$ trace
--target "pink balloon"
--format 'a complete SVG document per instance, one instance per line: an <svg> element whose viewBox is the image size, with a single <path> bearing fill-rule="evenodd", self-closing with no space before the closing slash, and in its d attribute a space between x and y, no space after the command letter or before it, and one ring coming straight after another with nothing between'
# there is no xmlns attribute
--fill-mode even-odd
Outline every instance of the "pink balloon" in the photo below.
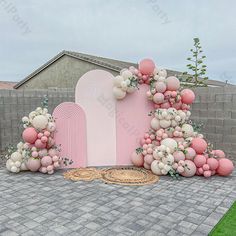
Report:
<svg viewBox="0 0 236 236"><path fill-rule="evenodd" d="M161 108L166 109L170 108L171 106L169 102L164 102L166 103L161 104Z"/></svg>
<svg viewBox="0 0 236 236"><path fill-rule="evenodd" d="M169 78L168 76L166 80L167 82L167 89L171 91L175 91L179 89L180 87L180 83L179 79L174 76L169 76Z"/></svg>
<svg viewBox="0 0 236 236"><path fill-rule="evenodd" d="M181 173L182 176L186 177L190 177L194 176L197 170L196 166L195 166L194 162L193 162L190 160L185 160L184 163L185 163L184 172Z"/></svg>
<svg viewBox="0 0 236 236"><path fill-rule="evenodd" d="M207 161L207 163L212 171L217 169L219 165L218 160L214 158L208 158Z"/></svg>
<svg viewBox="0 0 236 236"><path fill-rule="evenodd" d="M210 170L210 166L208 164L204 164L202 167L204 171L206 171Z"/></svg>
<svg viewBox="0 0 236 236"><path fill-rule="evenodd" d="M29 127L25 129L22 134L22 137L25 142L32 144L36 141L38 134L34 128L33 127Z"/></svg>
<svg viewBox="0 0 236 236"><path fill-rule="evenodd" d="M150 170L151 168L151 166L145 162L144 163L144 168Z"/></svg>
<svg viewBox="0 0 236 236"><path fill-rule="evenodd" d="M27 168L31 171L34 172L38 171L41 166L40 160L39 159L29 158L26 164Z"/></svg>
<svg viewBox="0 0 236 236"><path fill-rule="evenodd" d="M52 164L52 158L49 156L45 156L41 159L41 163L43 167L46 167Z"/></svg>
<svg viewBox="0 0 236 236"><path fill-rule="evenodd" d="M40 140L42 136L43 138L43 133L38 133L38 135L37 135Z"/></svg>
<svg viewBox="0 0 236 236"><path fill-rule="evenodd" d="M195 150L197 154L201 154L205 151L207 147L207 143L204 139L200 138L194 138L191 143L191 147Z"/></svg>
<svg viewBox="0 0 236 236"><path fill-rule="evenodd" d="M159 93L164 93L166 90L166 84L163 82L157 82L156 85L156 91Z"/></svg>
<svg viewBox="0 0 236 236"><path fill-rule="evenodd" d="M196 155L194 159L194 162L197 167L202 167L205 163L206 165L206 157L202 155Z"/></svg>
<svg viewBox="0 0 236 236"><path fill-rule="evenodd" d="M205 171L204 171L203 175L205 175L203 176L207 178L210 177L212 174L210 170L209 170Z"/></svg>
<svg viewBox="0 0 236 236"><path fill-rule="evenodd" d="M173 91L169 91L169 90L165 92L164 95L165 99L170 99L172 92Z"/></svg>
<svg viewBox="0 0 236 236"><path fill-rule="evenodd" d="M38 170L42 173L47 173L47 168L46 167L42 167Z"/></svg>
<svg viewBox="0 0 236 236"><path fill-rule="evenodd" d="M151 164L154 160L152 155L146 155L144 158L145 163L149 164L150 166Z"/></svg>
<svg viewBox="0 0 236 236"><path fill-rule="evenodd" d="M46 147L46 143L44 143L39 139L38 138L35 142L35 147L37 148L41 148L39 149L44 148Z"/></svg>
<svg viewBox="0 0 236 236"><path fill-rule="evenodd" d="M181 98L183 103L188 104L192 104L195 98L195 95L193 91L189 89L185 89L181 91Z"/></svg>
<svg viewBox="0 0 236 236"><path fill-rule="evenodd" d="M149 59L144 59L140 61L139 66L139 70L142 74L147 75L151 75L153 72L155 68L155 62L154 64L153 60Z"/></svg>
<svg viewBox="0 0 236 236"><path fill-rule="evenodd" d="M196 155L196 153L194 149L190 147L188 147L187 149L186 147L186 152L185 156L187 160L194 160L194 158Z"/></svg>
<svg viewBox="0 0 236 236"><path fill-rule="evenodd" d="M51 171L55 168L54 167L53 165L49 165L46 167L47 171Z"/></svg>
<svg viewBox="0 0 236 236"><path fill-rule="evenodd" d="M221 150L214 150L214 155L218 157L219 158L225 158L226 157L225 153Z"/></svg>
<svg viewBox="0 0 236 236"><path fill-rule="evenodd" d="M183 152L181 151L175 151L173 154L175 162L179 162L181 160L185 160L185 156Z"/></svg>
<svg viewBox="0 0 236 236"><path fill-rule="evenodd" d="M44 136L49 137L50 136L50 132L49 131L45 131L44 134Z"/></svg>
<svg viewBox="0 0 236 236"><path fill-rule="evenodd" d="M55 162L59 161L59 157L58 156L54 156L53 155L52 160Z"/></svg>
<svg viewBox="0 0 236 236"><path fill-rule="evenodd" d="M198 172L201 176L204 172L204 171L202 167L201 167L199 169L198 167Z"/></svg>
<svg viewBox="0 0 236 236"><path fill-rule="evenodd" d="M37 151L33 151L32 153L32 157L36 158L37 156L38 158L39 153Z"/></svg>
<svg viewBox="0 0 236 236"><path fill-rule="evenodd" d="M49 139L45 136L44 136L42 137L41 138L41 142L46 143L48 140Z"/></svg>
<svg viewBox="0 0 236 236"><path fill-rule="evenodd" d="M141 153L137 154L135 150L131 155L131 161L133 164L134 165L138 167L142 167L144 163L144 158L142 154Z"/></svg>
<svg viewBox="0 0 236 236"><path fill-rule="evenodd" d="M153 96L153 100L156 104L160 104L164 102L164 95L161 93L157 93Z"/></svg>
<svg viewBox="0 0 236 236"><path fill-rule="evenodd" d="M219 166L216 171L219 175L223 176L227 176L231 174L233 172L234 168L233 162L231 160L224 158L220 159L219 160Z"/></svg>

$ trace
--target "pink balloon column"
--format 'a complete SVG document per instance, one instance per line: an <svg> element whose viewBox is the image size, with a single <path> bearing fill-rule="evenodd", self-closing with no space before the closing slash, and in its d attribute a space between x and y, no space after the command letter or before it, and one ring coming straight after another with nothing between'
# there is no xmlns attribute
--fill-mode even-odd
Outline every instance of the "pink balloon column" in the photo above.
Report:
<svg viewBox="0 0 236 236"><path fill-rule="evenodd" d="M147 97L153 104L155 110L151 112L152 118L149 131L144 134L140 141L140 147L131 156L132 163L138 167L142 166L147 169L151 169L156 175L164 175L169 174L173 176L181 175L185 177L191 177L194 175L200 175L207 178L213 175L218 174L222 176L226 176L231 174L233 170L233 164L230 160L225 158L225 153L220 150L211 150L210 146L201 134L194 130L190 120L190 105L194 102L195 96L194 92L189 89L182 89L178 78L174 76L168 76L166 70L156 68L154 62L150 59L145 59L140 61L138 69L130 68L129 71L138 84L146 83L150 85L150 89L147 92ZM124 77L129 73L126 71Z"/></svg>
<svg viewBox="0 0 236 236"><path fill-rule="evenodd" d="M55 170L59 167L62 160L59 155L58 148L55 144L54 137L54 133L56 130L56 126L53 117L49 114L47 109L39 107L34 111L31 112L28 117L23 117L22 120L25 129L22 134L22 137L25 143L20 142L17 146L17 151L11 155L9 159L6 164L7 169L12 172L18 172L22 170L29 170L33 172L39 171L43 173L53 174Z"/></svg>

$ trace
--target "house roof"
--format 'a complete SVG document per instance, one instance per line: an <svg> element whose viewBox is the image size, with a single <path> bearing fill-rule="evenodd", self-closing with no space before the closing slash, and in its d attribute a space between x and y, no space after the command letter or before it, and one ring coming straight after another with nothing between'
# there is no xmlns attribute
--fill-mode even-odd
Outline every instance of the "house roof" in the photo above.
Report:
<svg viewBox="0 0 236 236"><path fill-rule="evenodd" d="M18 88L26 82L28 81L36 75L52 64L59 59L65 55L84 61L100 66L104 68L112 70L116 72L120 72L122 69L127 68L131 66L138 67L138 64L136 63L121 61L108 58L100 57L92 55L81 53L70 51L66 51L64 50L48 61L36 70L30 74L25 78L16 84L15 84L14 88L16 89ZM220 81L213 80L209 80L208 79L207 84L211 86L225 86L225 83ZM167 69L168 75L179 75L182 73L177 71Z"/></svg>
<svg viewBox="0 0 236 236"><path fill-rule="evenodd" d="M0 81L0 89L13 89L14 87L17 83L16 82L4 81Z"/></svg>

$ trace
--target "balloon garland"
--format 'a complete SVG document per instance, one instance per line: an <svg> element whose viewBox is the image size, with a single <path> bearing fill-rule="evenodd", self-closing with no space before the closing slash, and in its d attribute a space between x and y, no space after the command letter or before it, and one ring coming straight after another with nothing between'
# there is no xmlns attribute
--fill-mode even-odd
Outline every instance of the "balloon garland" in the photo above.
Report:
<svg viewBox="0 0 236 236"><path fill-rule="evenodd" d="M67 165L73 163L66 158L59 157L59 147L55 144L54 135L56 131L56 125L52 115L48 113L47 104L47 98L45 98L43 102L43 107L39 107L28 115L22 118L22 121L24 129L22 136L24 142L19 142L16 148L11 148L8 153L7 158L6 167L8 171L16 173L23 171L29 170L33 172L39 171L39 172L47 174L53 174L55 170L63 164Z"/></svg>
<svg viewBox="0 0 236 236"><path fill-rule="evenodd" d="M147 92L147 98L153 102L154 111L151 112L152 118L150 125L150 130L144 134L140 141L141 146L134 151L131 155L131 160L134 165L138 167L143 167L147 169L151 169L154 174L159 175L170 175L176 178L180 175L187 177L191 177L195 175L201 175L205 177L209 177L216 174L223 176L230 175L234 168L232 161L226 158L225 153L221 150L212 150L211 144L206 141L203 135L196 130L190 119L191 112L189 110L191 105L195 99L195 95L193 91L189 89L182 89L179 79L174 76L167 76L166 69L158 69L155 64L151 59L145 59L140 61L138 69L132 67L122 70L119 75L115 77L113 91L113 93L116 99L123 99L129 93L135 92L140 84L147 84L151 87Z"/></svg>

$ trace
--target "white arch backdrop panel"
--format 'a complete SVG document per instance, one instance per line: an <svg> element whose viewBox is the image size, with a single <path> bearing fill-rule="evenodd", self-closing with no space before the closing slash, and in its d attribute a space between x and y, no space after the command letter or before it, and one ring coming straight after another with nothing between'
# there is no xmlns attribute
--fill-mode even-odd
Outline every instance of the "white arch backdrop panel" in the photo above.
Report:
<svg viewBox="0 0 236 236"><path fill-rule="evenodd" d="M83 75L79 80L76 86L75 95L75 102L83 107L86 115L87 131L87 166L101 166L116 165L116 125L115 108L116 102L112 92L114 76L110 73L102 70L92 70Z"/></svg>

